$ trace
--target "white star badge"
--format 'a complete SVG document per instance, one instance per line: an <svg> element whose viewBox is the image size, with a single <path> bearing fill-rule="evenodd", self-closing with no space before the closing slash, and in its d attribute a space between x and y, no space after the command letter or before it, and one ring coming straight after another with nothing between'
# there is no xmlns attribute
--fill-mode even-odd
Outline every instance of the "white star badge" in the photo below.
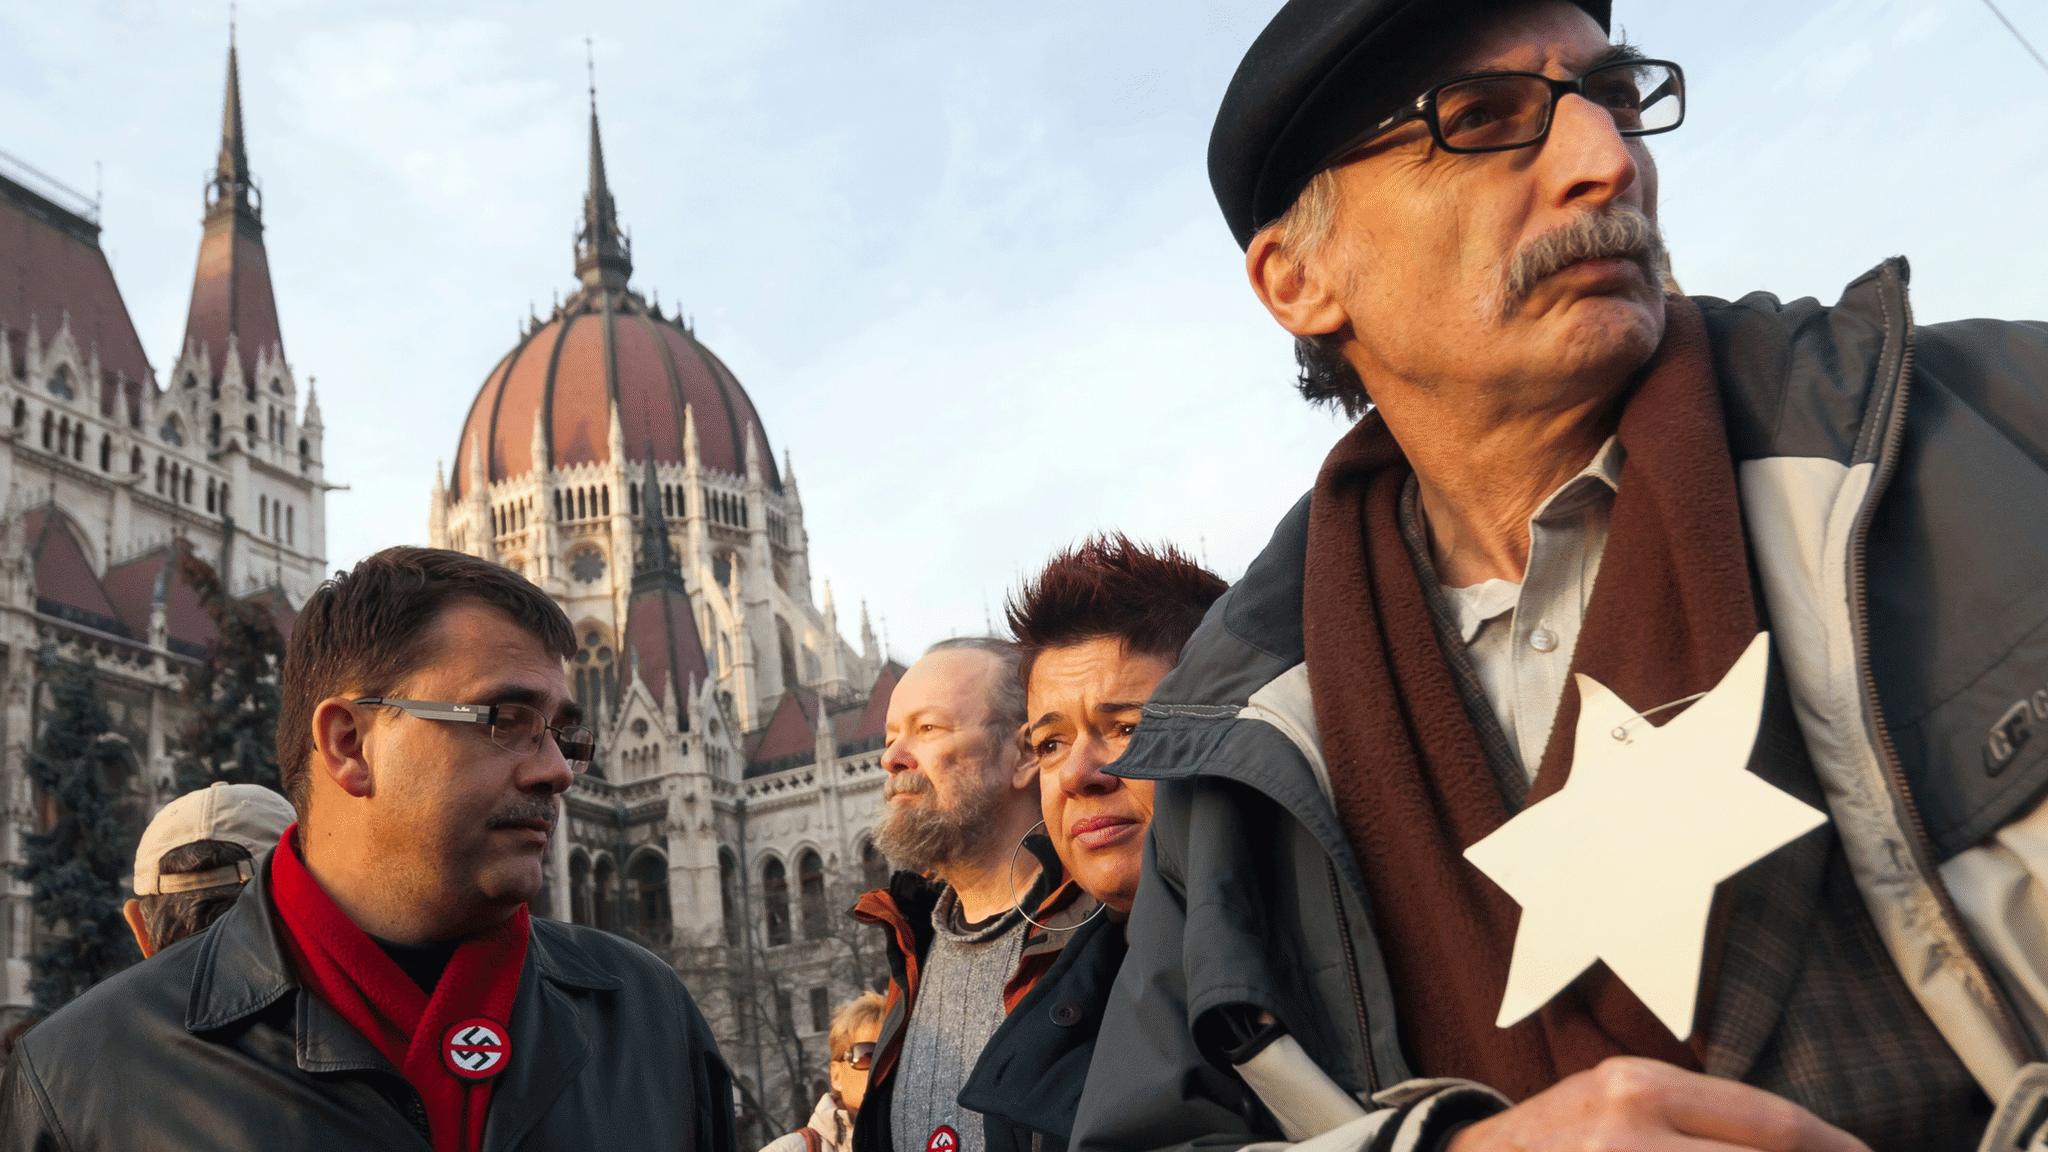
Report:
<svg viewBox="0 0 2048 1152"><path fill-rule="evenodd" d="M1682 1041L1691 1036L1713 896L1720 882L1827 821L1824 814L1746 770L1761 720L1768 667L1768 632L1759 634L1718 685L1670 722L1657 728L1607 688L1583 674L1576 676L1581 698L1571 775L1558 793L1522 811L1463 855L1522 905L1522 913L1497 1026L1510 1027L1540 1008L1599 959Z"/></svg>

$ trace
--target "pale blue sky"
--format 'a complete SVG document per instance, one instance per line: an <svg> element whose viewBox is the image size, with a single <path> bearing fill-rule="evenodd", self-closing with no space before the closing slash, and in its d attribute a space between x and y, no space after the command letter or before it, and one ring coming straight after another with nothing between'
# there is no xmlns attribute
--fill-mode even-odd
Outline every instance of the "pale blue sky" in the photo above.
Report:
<svg viewBox="0 0 2048 1152"><path fill-rule="evenodd" d="M1288 344L1244 287L1240 257L1211 201L1202 162L1210 118L1237 59L1275 6L1272 0L1053 0L1004 6L768 0L715 4L418 4L251 0L240 8L245 114L288 351L300 378L319 377L331 476L353 487L330 497L330 561L343 565L384 544L423 540L434 461L449 457L467 404L528 311L571 285L571 240L585 175L583 36L593 35L612 188L635 243L636 285L686 309L753 394L776 449L794 453L818 577L832 579L844 611L865 596L902 656L951 631L978 630L1007 587L1055 548L1096 527L1182 542L1234 578L1306 485L1341 423L1293 398ZM1644 48L1688 67L1690 122L1655 143L1675 272L1691 292L1825 297L1887 254L1911 256L1919 317L2048 316L2048 239L2039 223L2048 194L2048 81L1977 0L1617 2L1617 22ZM182 334L205 173L217 147L226 4L7 1L0 9L0 147L85 190L103 163L105 243L154 365L166 367ZM2007 13L2039 44L2048 43L2048 2L2006 0Z"/></svg>

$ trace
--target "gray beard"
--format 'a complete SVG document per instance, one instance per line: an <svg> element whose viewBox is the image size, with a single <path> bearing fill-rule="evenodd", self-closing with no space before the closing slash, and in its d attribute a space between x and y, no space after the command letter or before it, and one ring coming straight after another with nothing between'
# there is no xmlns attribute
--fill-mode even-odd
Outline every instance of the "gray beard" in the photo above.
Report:
<svg viewBox="0 0 2048 1152"><path fill-rule="evenodd" d="M897 869L928 874L979 856L985 849L984 834L994 823L1006 798L1004 782L983 777L950 808L934 804L896 805L886 800L887 807L875 830L874 843ZM923 793L936 799L936 793Z"/></svg>

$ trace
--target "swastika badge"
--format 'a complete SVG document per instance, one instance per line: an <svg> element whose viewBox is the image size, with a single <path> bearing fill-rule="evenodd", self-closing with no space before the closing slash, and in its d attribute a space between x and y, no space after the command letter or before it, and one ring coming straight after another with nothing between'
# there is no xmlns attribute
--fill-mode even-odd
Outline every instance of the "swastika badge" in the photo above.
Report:
<svg viewBox="0 0 2048 1152"><path fill-rule="evenodd" d="M455 1076L472 1081L488 1079L502 1072L509 1062L510 1046L503 1026L487 1018L477 1017L458 1022L444 1036L443 1054L446 1067Z"/></svg>
<svg viewBox="0 0 2048 1152"><path fill-rule="evenodd" d="M960 1146L958 1136L954 1129L949 1126L941 1125L933 1130L927 1141L927 1152L958 1152Z"/></svg>

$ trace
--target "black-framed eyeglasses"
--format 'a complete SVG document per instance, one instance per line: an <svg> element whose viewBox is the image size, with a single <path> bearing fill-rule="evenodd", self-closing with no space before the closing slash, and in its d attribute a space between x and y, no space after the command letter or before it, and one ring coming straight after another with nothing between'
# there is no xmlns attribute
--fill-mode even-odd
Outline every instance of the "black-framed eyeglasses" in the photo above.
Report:
<svg viewBox="0 0 2048 1152"><path fill-rule="evenodd" d="M551 732L572 773L580 774L586 769L595 752L595 732L583 724L556 725L549 722L544 714L532 706L515 703L489 705L453 703L378 697L365 697L354 700L355 704L398 708L413 717L441 722L487 725L490 737L497 745L510 751L525 753L538 749L544 737Z"/></svg>
<svg viewBox="0 0 2048 1152"><path fill-rule="evenodd" d="M1533 146L1547 138L1557 106L1566 95L1578 95L1607 111L1621 136L1635 137L1667 132L1681 125L1684 118L1684 76L1679 64L1665 60L1628 58L1601 65L1573 80L1558 80L1540 73L1507 71L1476 73L1455 77L1428 90L1403 109L1381 121L1339 152L1333 163L1342 163L1368 144L1410 120L1426 123L1436 144L1447 152L1465 154L1497 152Z"/></svg>
<svg viewBox="0 0 2048 1152"><path fill-rule="evenodd" d="M875 1052L877 1045L873 1042L859 1042L849 1046L846 1052L835 1058L836 1061L846 1063L856 1070L868 1070L872 1068Z"/></svg>

